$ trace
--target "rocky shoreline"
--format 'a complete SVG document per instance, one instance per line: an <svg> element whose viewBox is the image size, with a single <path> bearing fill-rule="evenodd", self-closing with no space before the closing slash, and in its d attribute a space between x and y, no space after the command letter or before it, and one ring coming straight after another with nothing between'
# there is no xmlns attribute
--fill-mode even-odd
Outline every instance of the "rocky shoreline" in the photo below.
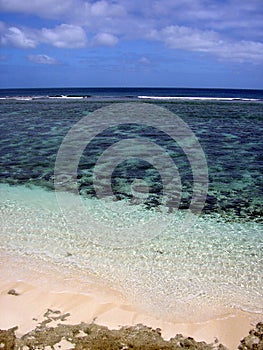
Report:
<svg viewBox="0 0 263 350"><path fill-rule="evenodd" d="M48 310L44 315L43 321L38 324L35 329L18 338L15 333L18 327L14 327L7 330L0 330L0 348L6 350L31 350L35 349L52 350L67 350L71 349L82 350L126 350L130 349L137 350L175 350L180 349L211 350L228 350L225 346L219 343L217 339L213 343L197 342L193 338L184 336L179 334L167 341L163 339L159 328L155 329L139 324L135 326L124 326L117 330L111 330L104 326L101 326L94 323L88 324L83 322L76 325L67 325L59 323L66 320L69 314L62 314L59 310ZM249 332L248 336L242 339L238 348L240 350L263 350L263 323L259 322L254 329Z"/></svg>

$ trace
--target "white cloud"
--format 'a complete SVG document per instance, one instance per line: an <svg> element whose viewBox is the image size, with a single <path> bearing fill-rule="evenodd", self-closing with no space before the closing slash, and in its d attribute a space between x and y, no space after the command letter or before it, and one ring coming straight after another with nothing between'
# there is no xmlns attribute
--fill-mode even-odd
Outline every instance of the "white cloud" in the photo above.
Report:
<svg viewBox="0 0 263 350"><path fill-rule="evenodd" d="M37 41L28 33L27 33L16 27L10 27L6 29L2 35L0 40L2 45L10 45L16 47L25 49L26 48L35 48L37 45Z"/></svg>
<svg viewBox="0 0 263 350"><path fill-rule="evenodd" d="M181 49L189 51L204 52L214 55L222 59L226 59L239 62L252 61L256 63L263 62L263 43L250 41L234 41L226 40L217 33L213 31L203 31L189 27L179 26L168 26L159 31L154 30L149 33L148 38L154 40L163 41L169 48L176 49Z"/></svg>
<svg viewBox="0 0 263 350"><path fill-rule="evenodd" d="M37 54L39 55L31 55L27 56L28 60L29 60L35 63L42 64L46 64L51 65L60 63L55 59L47 55L41 54Z"/></svg>
<svg viewBox="0 0 263 350"><path fill-rule="evenodd" d="M82 27L73 25L66 24L62 24L54 28L43 28L39 30L37 29L23 28L0 26L0 42L2 45L11 46L24 49L34 48L41 43L46 43L59 48L80 48L86 46L86 34Z"/></svg>
<svg viewBox="0 0 263 350"><path fill-rule="evenodd" d="M92 3L90 3L90 11L91 15L96 16L105 17L120 16L124 14L126 12L125 11L122 5L105 1L106 0L102 0Z"/></svg>
<svg viewBox="0 0 263 350"><path fill-rule="evenodd" d="M86 34L84 30L80 26L76 26L67 24L62 24L52 29L43 28L41 31L43 41L52 45L59 48L78 48L85 47L86 43Z"/></svg>
<svg viewBox="0 0 263 350"><path fill-rule="evenodd" d="M153 39L155 35L157 40L161 40L165 42L168 47L172 48L176 48L188 50L205 51L209 51L210 48L215 46L220 42L220 38L215 32L211 31L202 31L188 27L182 26L170 26L164 28L158 32L153 32Z"/></svg>
<svg viewBox="0 0 263 350"><path fill-rule="evenodd" d="M118 38L115 36L109 33L100 33L95 36L93 43L94 46L115 46L118 42Z"/></svg>
<svg viewBox="0 0 263 350"><path fill-rule="evenodd" d="M259 42L245 41L238 42L227 42L223 43L223 45L215 47L213 53L219 57L225 59L233 61L246 62L263 63L263 43Z"/></svg>

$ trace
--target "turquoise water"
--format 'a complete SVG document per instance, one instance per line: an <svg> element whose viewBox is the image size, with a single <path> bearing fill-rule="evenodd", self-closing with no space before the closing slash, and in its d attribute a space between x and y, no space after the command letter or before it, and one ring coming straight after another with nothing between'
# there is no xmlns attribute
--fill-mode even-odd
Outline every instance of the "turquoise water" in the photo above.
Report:
<svg viewBox="0 0 263 350"><path fill-rule="evenodd" d="M200 217L194 226L185 233L177 229L183 218L181 214L165 214L169 216L173 215L173 219L164 231L160 225L160 235L147 240L147 232L140 232L145 239L136 246L117 248L111 244L111 240L116 240L116 231L105 235L103 244L95 244L97 238L102 243L100 230L92 230L92 237L88 226L85 233L78 226L68 227L57 205L54 192L47 191L39 187L11 186L1 184L1 208L2 236L0 247L7 252L21 256L41 271L45 265L54 264L65 272L69 281L74 275L81 274L83 293L92 275L106 282L109 286L121 292L129 301L155 316L168 320L184 322L205 320L222 315L222 310L240 309L259 314L263 314L262 295L262 226L256 222L236 223L225 222L219 215ZM101 202L96 199L86 199L86 208L98 219L103 211L105 222L109 225L118 226L120 217L127 215L127 208L119 206L119 217L107 216ZM118 231L117 240L125 242L128 230ZM135 218L145 216L145 212L137 211ZM71 194L67 193L65 199L71 202ZM74 213L74 207L70 213Z"/></svg>
<svg viewBox="0 0 263 350"><path fill-rule="evenodd" d="M84 150L77 169L77 187L87 217L81 216L76 205L74 192L66 179L60 180L63 186L62 199L66 204L75 225L71 225L58 206L54 191L54 168L58 150L68 131L87 114L92 120L93 112L102 107L110 107L111 101L101 100L48 99L26 100L0 99L0 144L1 238L0 249L26 257L30 256L40 264L51 261L67 271L73 268L87 274L96 276L116 287L135 303L157 316L185 321L205 319L221 314L223 307L262 313L262 258L263 232L262 228L263 130L263 106L261 101L154 101L153 105L163 107L179 116L195 134L204 152L208 167L209 178L207 199L203 211L191 227L182 226L195 191L194 173L188 157L172 139L153 128L134 124L114 126L97 135ZM180 177L177 197L179 210L173 210L171 198L164 201L166 207L161 209L161 202L164 195L164 185L157 168L139 159L123 162L116 167L111 178L112 192L108 195L103 180L99 185L104 198L98 198L92 181L94 168L103 153L113 145L128 138L138 140L137 135L147 136L148 140L158 145L172 158ZM141 195L139 203L134 198L133 191ZM106 168L101 167L97 176L102 176ZM91 225L86 219L92 217ZM139 183L133 188L136 178ZM139 104L136 98L132 104ZM239 96L235 91L235 99Z"/></svg>

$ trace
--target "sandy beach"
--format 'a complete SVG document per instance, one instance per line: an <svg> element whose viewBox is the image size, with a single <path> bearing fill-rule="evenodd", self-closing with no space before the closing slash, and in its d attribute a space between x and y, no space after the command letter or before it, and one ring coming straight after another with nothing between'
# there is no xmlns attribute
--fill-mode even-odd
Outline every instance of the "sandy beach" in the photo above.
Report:
<svg viewBox="0 0 263 350"><path fill-rule="evenodd" d="M161 328L164 339L169 339L177 334L181 334L192 337L196 340L212 343L217 339L229 349L236 349L241 339L247 335L250 329L254 327L260 319L260 315L248 313L238 310L230 310L219 318L212 318L204 322L188 323L171 322L153 317L130 303L119 293L94 279L86 286L85 294L79 287L77 275L73 286L62 274L47 268L39 274L30 263L30 256L27 260L27 263L16 265L20 262L15 257L12 261L10 254L1 253L0 278L0 329L7 329L18 326L16 333L18 337L32 330L42 321L47 310L59 311L66 316L64 320L58 322L64 324L76 324L83 322L107 326L111 329L119 329L120 326L142 324L155 328ZM48 283L41 284L48 277ZM48 325L53 326L58 323L54 322Z"/></svg>

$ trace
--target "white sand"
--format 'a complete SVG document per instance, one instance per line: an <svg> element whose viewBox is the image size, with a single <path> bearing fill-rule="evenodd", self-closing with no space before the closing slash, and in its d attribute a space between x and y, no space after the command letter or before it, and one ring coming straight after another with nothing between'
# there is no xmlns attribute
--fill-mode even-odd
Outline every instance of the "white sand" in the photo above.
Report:
<svg viewBox="0 0 263 350"><path fill-rule="evenodd" d="M89 323L95 320L96 323L113 329L125 325L134 325L140 323L156 328L161 328L163 337L167 340L178 333L193 337L199 341L213 342L216 338L230 349L236 349L240 341L260 319L260 315L246 313L239 310L233 310L219 318L199 323L186 323L168 322L164 320L155 318L143 312L130 303L119 293L106 287L94 279L86 286L85 293L78 287L78 275L73 286L60 272L48 268L39 274L30 263L30 257L28 257L28 263L17 266L17 261L10 259L11 255L6 255L1 251L0 260L0 329L7 329L14 326L18 326L17 336L20 336L35 328L37 324L43 320L43 316L47 309L59 310L63 313L71 313L63 324L76 324L83 321ZM9 289L14 289L20 294L17 296L8 294ZM48 284L40 282L46 281L48 276Z"/></svg>

